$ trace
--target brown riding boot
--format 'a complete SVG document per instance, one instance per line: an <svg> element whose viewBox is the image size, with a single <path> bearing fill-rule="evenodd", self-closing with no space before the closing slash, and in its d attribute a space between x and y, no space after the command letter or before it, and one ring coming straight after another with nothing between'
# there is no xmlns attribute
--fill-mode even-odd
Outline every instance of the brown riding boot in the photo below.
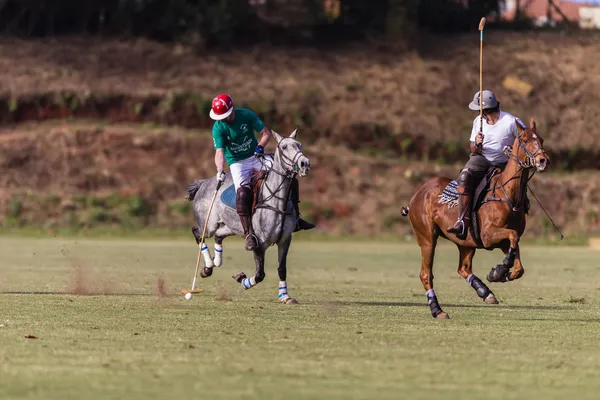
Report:
<svg viewBox="0 0 600 400"><path fill-rule="evenodd" d="M236 209L241 222L245 239L245 250L251 251L258 248L257 238L254 234L252 224L252 201L253 191L247 186L241 186L236 193Z"/></svg>
<svg viewBox="0 0 600 400"><path fill-rule="evenodd" d="M299 183L297 178L293 178L291 186L291 191L290 195L293 206L297 216L296 226L294 232L302 230L309 230L315 228L315 225L302 219L300 216L299 205L300 200L299 199Z"/></svg>
<svg viewBox="0 0 600 400"><path fill-rule="evenodd" d="M459 185L457 190L458 194L459 217L455 224L447 229L448 232L455 234L458 239L465 240L468 233L471 210L472 188L472 176L470 170L463 170L460 175L458 181Z"/></svg>

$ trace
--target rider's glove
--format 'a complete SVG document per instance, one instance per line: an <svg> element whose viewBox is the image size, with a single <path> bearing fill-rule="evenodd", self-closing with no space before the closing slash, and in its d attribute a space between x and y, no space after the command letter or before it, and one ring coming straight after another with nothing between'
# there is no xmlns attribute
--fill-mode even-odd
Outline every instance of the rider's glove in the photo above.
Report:
<svg viewBox="0 0 600 400"><path fill-rule="evenodd" d="M263 146L259 145L258 145L255 150L254 155L256 157L260 157L264 156L264 150Z"/></svg>
<svg viewBox="0 0 600 400"><path fill-rule="evenodd" d="M216 177L218 182L222 183L225 179L226 176L224 172L225 171L219 170L217 173Z"/></svg>

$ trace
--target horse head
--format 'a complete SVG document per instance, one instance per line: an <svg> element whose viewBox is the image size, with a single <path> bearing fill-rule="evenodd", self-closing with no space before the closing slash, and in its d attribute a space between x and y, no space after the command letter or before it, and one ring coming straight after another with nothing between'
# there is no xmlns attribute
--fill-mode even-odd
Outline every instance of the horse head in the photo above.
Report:
<svg viewBox="0 0 600 400"><path fill-rule="evenodd" d="M310 170L310 161L304 154L302 151L302 144L296 140L297 129L296 128L289 137L283 137L276 132L272 131L273 135L277 142L277 148L275 154L275 161L281 171L288 175L297 174L303 177L307 176Z"/></svg>
<svg viewBox="0 0 600 400"><path fill-rule="evenodd" d="M550 162L550 159L543 147L543 138L537 133L535 121L531 117L529 128L523 127L516 119L515 122L518 132L518 134L513 147L513 153L516 158L516 160L522 167L535 167L539 173L545 171ZM516 151L514 151L514 147L516 147Z"/></svg>

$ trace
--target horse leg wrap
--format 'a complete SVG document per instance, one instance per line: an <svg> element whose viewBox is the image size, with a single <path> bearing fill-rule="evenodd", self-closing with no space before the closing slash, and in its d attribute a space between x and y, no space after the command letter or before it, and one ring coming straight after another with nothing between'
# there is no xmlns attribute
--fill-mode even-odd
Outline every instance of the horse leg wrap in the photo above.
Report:
<svg viewBox="0 0 600 400"><path fill-rule="evenodd" d="M426 292L426 294L430 308L433 318L437 318L438 315L443 312L439 304L435 293L433 289L431 289Z"/></svg>
<svg viewBox="0 0 600 400"><path fill-rule="evenodd" d="M467 278L466 280L476 292L478 296L484 300L492 293L490 289L476 276L472 274L470 274Z"/></svg>
<svg viewBox="0 0 600 400"><path fill-rule="evenodd" d="M208 247L205 242L202 245L201 251L204 258L205 264L205 268L209 269L214 267L213 259L212 258Z"/></svg>
<svg viewBox="0 0 600 400"><path fill-rule="evenodd" d="M223 248L222 244L220 244L216 243L214 247L215 252L214 263L215 266L219 267L222 265L223 255Z"/></svg>
<svg viewBox="0 0 600 400"><path fill-rule="evenodd" d="M509 249L508 253L506 256L503 262L503 265L508 268L511 268L514 264L514 263L516 256L516 249L510 248Z"/></svg>
<svg viewBox="0 0 600 400"><path fill-rule="evenodd" d="M242 279L241 284L244 289L249 289L255 286L257 282L256 281L255 277L249 277L251 278L246 278Z"/></svg>
<svg viewBox="0 0 600 400"><path fill-rule="evenodd" d="M510 270L508 267L503 264L498 264L494 269L493 267L487 276L487 280L490 282L505 282L511 279L507 278L508 277Z"/></svg>
<svg viewBox="0 0 600 400"><path fill-rule="evenodd" d="M278 301L284 303L290 298L288 294L287 287L287 282L285 281L280 281L279 284L278 297Z"/></svg>

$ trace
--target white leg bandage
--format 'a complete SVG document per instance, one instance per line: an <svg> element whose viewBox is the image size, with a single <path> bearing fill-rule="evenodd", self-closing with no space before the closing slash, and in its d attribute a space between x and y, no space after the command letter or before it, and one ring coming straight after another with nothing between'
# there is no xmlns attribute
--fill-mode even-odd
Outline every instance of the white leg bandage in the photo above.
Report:
<svg viewBox="0 0 600 400"><path fill-rule="evenodd" d="M281 302L285 302L289 297L287 289L287 282L285 281L280 281L279 284L279 289L278 300Z"/></svg>
<svg viewBox="0 0 600 400"><path fill-rule="evenodd" d="M214 266L213 260L210 253L208 246L204 243L203 242L201 250L204 257L205 265L206 268L213 268Z"/></svg>
<svg viewBox="0 0 600 400"><path fill-rule="evenodd" d="M249 277L251 278L246 278L242 280L241 284L244 289L249 289L256 285L255 277Z"/></svg>
<svg viewBox="0 0 600 400"><path fill-rule="evenodd" d="M223 255L223 248L222 244L215 244L214 248L215 252L214 263L215 266L219 267L222 265Z"/></svg>

